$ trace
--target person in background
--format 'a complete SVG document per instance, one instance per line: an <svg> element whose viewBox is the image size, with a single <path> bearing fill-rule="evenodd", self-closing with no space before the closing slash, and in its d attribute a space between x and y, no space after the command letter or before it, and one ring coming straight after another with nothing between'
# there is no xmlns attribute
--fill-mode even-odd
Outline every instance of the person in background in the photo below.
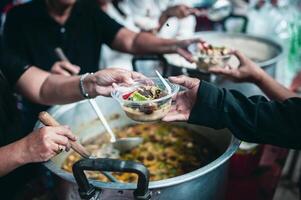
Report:
<svg viewBox="0 0 301 200"><path fill-rule="evenodd" d="M144 77L136 72L132 72L121 69L107 69L99 71L94 74L79 76L67 76L51 74L35 66L31 65L24 66L24 64L14 57L10 57L7 61L1 63L0 76L0 173L0 193L1 199L13 199L24 187L25 183L37 176L39 169L33 163L43 162L48 160L62 151L70 149L69 140L75 141L76 139L67 126L51 127L45 127L29 132L25 132L20 125L20 120L18 111L16 107L16 102L13 95L13 87L18 92L31 101L37 103L48 105L69 103L81 100L88 97L95 97L99 95L109 96L112 88L112 83L132 83L133 79Z"/></svg>
<svg viewBox="0 0 301 200"><path fill-rule="evenodd" d="M253 96L248 98L239 92L234 90L220 89L204 81L183 76L179 77L170 77L170 81L181 85L189 89L179 93L175 98L176 102L171 111L163 120L166 121L187 121L190 123L202 125L217 129L227 128L238 138L247 142L270 144L288 148L301 149L301 125L300 121L301 105L301 99L297 95L281 85L250 60L240 53L235 51L235 55L239 58L241 64L238 69L224 68L212 68L211 72L224 75L236 81L245 81L254 83L262 89L271 100L266 99L264 96Z"/></svg>
<svg viewBox="0 0 301 200"><path fill-rule="evenodd" d="M187 38L192 37L195 31L196 21L195 16L202 11L190 7L192 5L189 1L149 0L98 0L101 8L105 12L119 23L131 30L137 32L144 31L153 33L159 37L171 39L174 38ZM104 44L102 51L100 67L103 68L109 66L122 66L127 69L132 69L132 55L122 53L113 50Z"/></svg>
<svg viewBox="0 0 301 200"><path fill-rule="evenodd" d="M187 53L183 49L196 40L187 40L163 39L146 32L138 33L129 30L113 20L100 10L96 0L32 0L34 1L14 7L8 14L5 24L3 37L5 53L11 55L20 60L25 66L32 65L39 67L44 70L49 71L55 74L61 74L70 76L82 73L94 72L98 70L101 44L106 44L116 50L133 54L158 53L169 53L184 52L184 57ZM24 129L30 131L35 123L37 114L46 107L34 104L28 101L24 100L22 109L24 122ZM62 48L70 62L65 61L61 61L55 53L57 47Z"/></svg>

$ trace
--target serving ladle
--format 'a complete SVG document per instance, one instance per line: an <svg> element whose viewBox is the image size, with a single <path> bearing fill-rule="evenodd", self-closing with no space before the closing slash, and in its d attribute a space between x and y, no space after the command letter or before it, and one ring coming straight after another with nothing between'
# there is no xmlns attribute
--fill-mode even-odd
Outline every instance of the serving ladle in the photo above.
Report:
<svg viewBox="0 0 301 200"><path fill-rule="evenodd" d="M109 135L111 136L110 141L113 145L113 147L119 151L121 153L128 151L138 146L143 142L143 138L139 137L118 138L117 139L114 133L108 124L108 123L101 111L95 100L96 99L89 99L89 102L90 104L93 108L98 117L104 126Z"/></svg>
<svg viewBox="0 0 301 200"><path fill-rule="evenodd" d="M95 99L88 99L89 102L91 106L95 112L99 119L102 123L107 132L110 136L110 141L115 149L119 151L121 153L128 151L138 146L143 142L143 138L139 137L118 138L117 139L114 133L110 127L107 121L101 111ZM64 53L62 49L58 47L55 50L56 55L61 59L59 60L70 62Z"/></svg>

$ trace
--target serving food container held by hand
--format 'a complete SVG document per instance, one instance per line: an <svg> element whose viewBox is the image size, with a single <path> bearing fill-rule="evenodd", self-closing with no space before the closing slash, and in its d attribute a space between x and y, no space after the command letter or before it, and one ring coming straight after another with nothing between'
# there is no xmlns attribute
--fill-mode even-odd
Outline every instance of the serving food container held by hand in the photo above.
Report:
<svg viewBox="0 0 301 200"><path fill-rule="evenodd" d="M228 63L231 58L232 55L231 50L226 47L222 46L213 46L209 44L205 43L194 43L189 46L188 49L192 55L198 69L199 70L203 72L207 72L211 67L225 67Z"/></svg>
<svg viewBox="0 0 301 200"><path fill-rule="evenodd" d="M89 187L85 188L95 192L94 194L99 195L99 199L116 199L120 200L129 199L133 200L138 197L148 197L149 193L152 200L158 199L163 200L181 200L185 199L194 200L217 200L224 199L228 172L229 159L237 149L240 142L232 136L230 132L226 130L222 130L218 131L200 126L196 126L185 123L176 123L176 125L188 128L208 139L220 152L220 156L205 166L191 172L171 178L155 181L147 181L148 174L141 165L132 164L118 160L112 162L109 160L81 160L77 170L84 181L76 181L73 174L63 170L62 166L69 154L68 152L63 152L54 157L49 161L43 164L45 167L51 171L56 179L55 185L56 189L56 194L59 194L58 198L64 200L76 200L81 199L78 192L79 187L84 189L87 184L86 179L81 172L84 169L92 170L123 171L134 170L134 173L140 173L141 180L137 191L137 183L129 183L113 182L107 183L95 180L88 179ZM79 141L84 143L94 137L105 132L104 128L98 120L88 101L83 101L79 103L54 107L48 111L60 124L68 124L74 133L79 139ZM116 101L110 98L98 97L96 100L99 105L103 105L103 112L109 123L112 128L119 128L129 126L137 123L129 119L121 109ZM38 122L36 128L42 125ZM138 167L140 172L135 169ZM132 166L128 169L129 164Z"/></svg>
<svg viewBox="0 0 301 200"><path fill-rule="evenodd" d="M172 83L167 80L166 81L169 85L171 89L171 92L169 92L163 83L159 78L148 78L150 79L136 80L134 84L129 86L124 84L118 85L112 93L112 97L118 101L123 109L127 116L133 120L140 122L154 122L159 120L163 118L170 111L172 102L172 97L178 93L180 86ZM142 88L147 91L136 92ZM155 97L149 98L146 96L157 96ZM149 93L152 95L146 94L142 93Z"/></svg>

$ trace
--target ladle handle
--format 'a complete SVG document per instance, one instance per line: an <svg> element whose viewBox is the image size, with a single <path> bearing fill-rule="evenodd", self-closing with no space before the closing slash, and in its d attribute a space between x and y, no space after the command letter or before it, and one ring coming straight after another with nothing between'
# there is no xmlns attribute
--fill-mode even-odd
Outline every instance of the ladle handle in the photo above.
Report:
<svg viewBox="0 0 301 200"><path fill-rule="evenodd" d="M100 120L108 133L110 136L111 137L110 140L112 143L116 142L116 137L114 133L110 127L107 121L101 111L98 105L95 100L96 99L89 99L89 102L92 107Z"/></svg>
<svg viewBox="0 0 301 200"><path fill-rule="evenodd" d="M49 113L44 111L45 112L40 112L39 116L39 120L46 126L60 126L60 125ZM91 153L86 150L80 143L73 141L69 141L72 149L83 157L85 158L89 158L91 155Z"/></svg>

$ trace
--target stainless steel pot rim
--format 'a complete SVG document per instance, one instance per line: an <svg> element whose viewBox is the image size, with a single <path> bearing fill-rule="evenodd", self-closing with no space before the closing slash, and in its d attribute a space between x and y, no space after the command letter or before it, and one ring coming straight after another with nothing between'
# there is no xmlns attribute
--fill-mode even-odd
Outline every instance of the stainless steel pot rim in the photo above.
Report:
<svg viewBox="0 0 301 200"><path fill-rule="evenodd" d="M229 159L237 150L241 142L241 141L232 136L231 141L226 151L215 160L203 167L189 173L179 176L163 180L150 182L149 188L152 189L167 187L179 184L185 182L189 181L196 178L206 174L222 165L224 163L229 160ZM94 180L90 180L91 184L92 184L96 187L100 188L117 189L135 189L137 184L128 183L122 184L124 183L106 183ZM56 175L70 182L76 183L72 174L62 170L59 166L55 165L51 160L42 164ZM55 117L75 106L79 103L85 103L85 101L81 101L81 102L70 104L63 107L58 107L56 106L50 109L50 113L55 113L53 116ZM36 128L38 124L37 122Z"/></svg>

